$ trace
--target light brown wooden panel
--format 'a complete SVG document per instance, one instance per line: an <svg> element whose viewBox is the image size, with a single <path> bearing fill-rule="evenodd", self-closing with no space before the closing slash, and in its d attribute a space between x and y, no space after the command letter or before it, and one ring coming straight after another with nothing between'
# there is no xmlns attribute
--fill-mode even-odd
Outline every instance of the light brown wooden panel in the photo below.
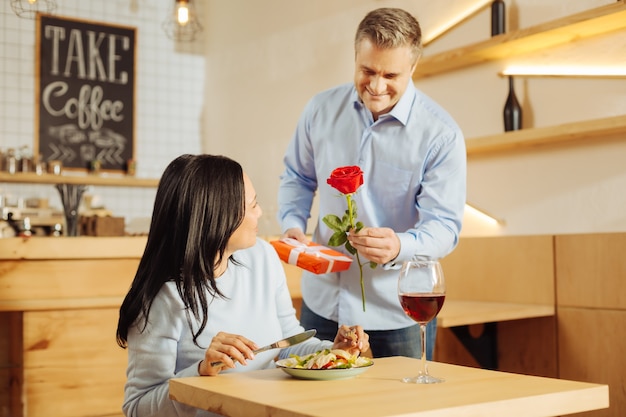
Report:
<svg viewBox="0 0 626 417"><path fill-rule="evenodd" d="M119 309L82 310L79 314L71 311L37 312L24 312L24 370L26 407L29 417L50 416L53 409L55 414L70 417L81 417L121 415L127 358L127 352L116 345L115 336Z"/></svg>
<svg viewBox="0 0 626 417"><path fill-rule="evenodd" d="M25 373L26 381L30 384L25 386L27 402L28 417L48 417L52 415L70 417L89 417L122 416L123 386L125 369L121 369L99 366L94 366L89 369L27 369ZM51 415L51 410L55 411Z"/></svg>
<svg viewBox="0 0 626 417"><path fill-rule="evenodd" d="M499 322L497 326L497 350L498 370L531 375L554 377L558 377L557 362L557 351L555 325L556 321L554 317L528 319ZM434 360L442 362L473 367L480 367L480 365L464 345L457 338L450 328L438 328ZM470 325L469 330L471 336L477 338L483 336L485 329L483 325Z"/></svg>
<svg viewBox="0 0 626 417"><path fill-rule="evenodd" d="M448 256L441 261L446 279L447 295L448 299L522 303L554 305L553 236L508 236L499 237L462 238L456 249Z"/></svg>
<svg viewBox="0 0 626 417"><path fill-rule="evenodd" d="M302 269L296 266L292 265L282 262L283 268L284 268L287 280L287 284L290 291L292 298L302 298L301 287L301 281Z"/></svg>
<svg viewBox="0 0 626 417"><path fill-rule="evenodd" d="M599 234L561 235L555 237L556 268L557 284L557 303L561 306L567 306L590 307L608 309L626 309L626 233Z"/></svg>
<svg viewBox="0 0 626 417"><path fill-rule="evenodd" d="M557 354L556 317L546 317L521 320L506 321L498 323L498 369L503 371L549 377L558 377L558 361Z"/></svg>
<svg viewBox="0 0 626 417"><path fill-rule="evenodd" d="M478 368L480 368L480 365L454 334L450 328L438 328L437 333L433 359L438 362L441 362Z"/></svg>
<svg viewBox="0 0 626 417"><path fill-rule="evenodd" d="M299 319L300 313L302 301L301 284L301 279L302 269L296 266L288 264L289 263L282 262L283 268L284 268L287 280L287 284L289 289L294 307L296 310L296 315Z"/></svg>
<svg viewBox="0 0 626 417"><path fill-rule="evenodd" d="M620 310L606 310L564 307L559 307L557 311L558 325L559 378L606 384L609 384L610 408L606 410L585 413L584 416L603 417L622 417L626 415L626 353L626 311Z"/></svg>
<svg viewBox="0 0 626 417"><path fill-rule="evenodd" d="M0 259L81 259L104 258L138 258L142 256L147 238L143 237L31 237L27 238L8 238L0 239Z"/></svg>
<svg viewBox="0 0 626 417"><path fill-rule="evenodd" d="M130 286L140 259L91 259L93 260L7 261L0 261L0 300L18 300L59 298L124 296Z"/></svg>

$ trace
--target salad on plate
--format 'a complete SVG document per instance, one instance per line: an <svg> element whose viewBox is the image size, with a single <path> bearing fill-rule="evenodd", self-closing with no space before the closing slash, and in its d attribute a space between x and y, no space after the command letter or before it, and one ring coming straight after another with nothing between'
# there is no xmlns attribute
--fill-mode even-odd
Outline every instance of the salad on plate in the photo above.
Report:
<svg viewBox="0 0 626 417"><path fill-rule="evenodd" d="M328 369L347 369L352 368L365 367L374 364L370 358L362 357L357 354L353 355L342 349L325 349L305 356L291 355L289 358L278 361L279 366L290 368L299 369L319 370Z"/></svg>

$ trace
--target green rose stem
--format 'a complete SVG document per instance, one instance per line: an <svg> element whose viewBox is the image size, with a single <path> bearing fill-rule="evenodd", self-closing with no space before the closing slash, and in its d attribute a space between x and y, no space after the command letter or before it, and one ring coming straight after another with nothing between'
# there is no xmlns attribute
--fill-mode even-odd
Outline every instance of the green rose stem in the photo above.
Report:
<svg viewBox="0 0 626 417"><path fill-rule="evenodd" d="M365 296L363 276L363 266L360 259L358 251L355 253L360 273L360 284L362 299L362 303L363 311L366 312L365 305ZM348 211L349 219L350 229L355 229L354 220L352 214L353 212L352 207L352 203L351 194L346 194L346 198L348 207Z"/></svg>

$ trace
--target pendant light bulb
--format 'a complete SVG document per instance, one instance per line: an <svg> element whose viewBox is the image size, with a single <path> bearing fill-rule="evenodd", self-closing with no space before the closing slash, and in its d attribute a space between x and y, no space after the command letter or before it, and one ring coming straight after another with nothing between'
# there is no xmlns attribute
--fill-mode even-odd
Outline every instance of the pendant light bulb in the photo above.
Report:
<svg viewBox="0 0 626 417"><path fill-rule="evenodd" d="M57 6L56 0L10 0L11 8L18 17L28 19L35 19L38 13L51 14L54 12Z"/></svg>
<svg viewBox="0 0 626 417"><path fill-rule="evenodd" d="M176 41L186 42L195 40L198 35L203 29L200 23L194 6L191 0L174 0L174 7L164 22L162 26L167 36Z"/></svg>
<svg viewBox="0 0 626 417"><path fill-rule="evenodd" d="M187 6L187 2L182 2L177 3L177 19L179 24L183 26L184 26L188 23L189 19L189 10Z"/></svg>

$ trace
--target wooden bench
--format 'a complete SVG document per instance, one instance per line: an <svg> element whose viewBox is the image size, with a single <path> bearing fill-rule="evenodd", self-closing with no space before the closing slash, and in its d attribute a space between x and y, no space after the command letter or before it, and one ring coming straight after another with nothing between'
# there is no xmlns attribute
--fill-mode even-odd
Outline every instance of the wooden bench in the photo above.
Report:
<svg viewBox="0 0 626 417"><path fill-rule="evenodd" d="M514 320L554 316L556 307L548 305L525 304L519 303L503 303L487 301L478 301L456 300L453 299L445 301L444 306L438 316L437 321L438 327L445 328Z"/></svg>
<svg viewBox="0 0 626 417"><path fill-rule="evenodd" d="M538 236L502 236L496 237L462 238L454 251L441 261L446 279L447 289L446 302L441 312L441 320L435 357L440 361L547 376L555 376L557 371L554 361L556 353L556 342L554 255L553 235ZM533 343L532 339L546 335L542 344Z"/></svg>
<svg viewBox="0 0 626 417"><path fill-rule="evenodd" d="M498 323L516 320L555 317L553 236L517 236L515 237L475 238L462 239L456 250L448 257L442 260L447 289L446 301L438 317L438 327L445 330L439 332L436 354L436 360L495 369L499 367ZM301 304L300 276L302 271L295 266L283 263L291 292L297 311ZM520 347L526 347L527 341L518 341ZM450 334L454 334L454 340L450 340ZM463 346L454 348L459 342ZM454 349L447 349L448 345L452 345Z"/></svg>
<svg viewBox="0 0 626 417"><path fill-rule="evenodd" d="M554 304L535 304L515 302L503 302L468 300L461 300L447 297L443 307L438 316L438 326L444 328L512 320L554 316L555 311ZM300 288L301 270L293 265L283 263L286 272L288 285L297 311L299 311L302 300L302 296Z"/></svg>

